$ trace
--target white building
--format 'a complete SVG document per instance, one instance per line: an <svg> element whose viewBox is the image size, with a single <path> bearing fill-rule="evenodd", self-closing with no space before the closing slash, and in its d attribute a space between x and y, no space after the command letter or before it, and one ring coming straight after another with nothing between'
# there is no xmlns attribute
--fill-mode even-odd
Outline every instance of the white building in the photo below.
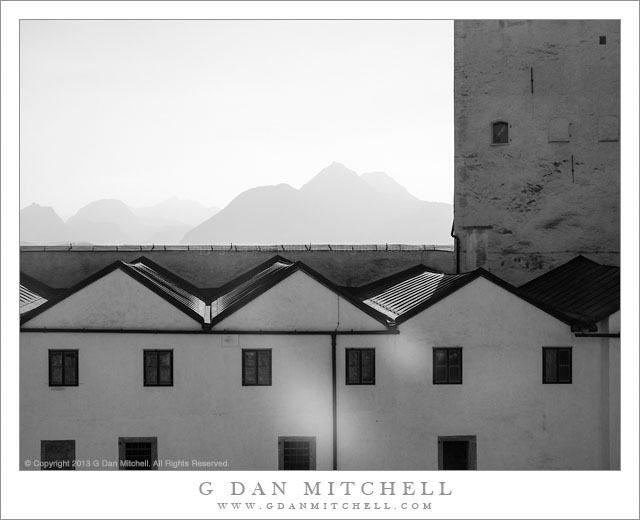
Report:
<svg viewBox="0 0 640 520"><path fill-rule="evenodd" d="M461 275L444 275L419 266L350 291L339 287L302 263L276 257L217 289L213 297L147 259L117 262L22 316L20 350L21 460L39 460L64 466L72 460L84 461L76 469L121 469L138 465L162 469L316 469L320 470L553 469L614 469L619 467L619 341L619 303L596 321L601 328L594 334L591 314L549 304L518 289L481 269ZM615 295L615 275L596 290Z"/></svg>

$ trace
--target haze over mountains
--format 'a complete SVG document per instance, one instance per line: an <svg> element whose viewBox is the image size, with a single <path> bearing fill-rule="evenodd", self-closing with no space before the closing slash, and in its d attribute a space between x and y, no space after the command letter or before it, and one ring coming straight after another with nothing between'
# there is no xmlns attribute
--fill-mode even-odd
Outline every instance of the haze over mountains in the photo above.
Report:
<svg viewBox="0 0 640 520"><path fill-rule="evenodd" d="M360 175L339 163L332 163L299 189L284 184L252 188L240 194L223 209L207 208L194 201L185 201L174 198L152 207L144 208L130 208L117 199L106 199L89 203L65 222L50 208L33 205L21 210L21 243L42 244L66 243L115 244L333 244L372 244L395 243L418 244L451 244L450 232L453 216L452 204L420 201L385 173L375 172Z"/></svg>
<svg viewBox="0 0 640 520"><path fill-rule="evenodd" d="M182 244L307 244L311 243L362 244L403 243L416 244L450 244L450 232L453 216L452 204L420 201L385 173L368 173L360 176L340 163L332 163L298 190L286 184L253 188L242 193L218 213L185 235Z"/></svg>
<svg viewBox="0 0 640 520"><path fill-rule="evenodd" d="M219 209L212 207L206 207L196 201L179 199L174 197L154 206L139 208L131 208L117 199L103 199L89 203L64 222L51 207L44 207L34 204L20 210L20 241L24 244L50 244L73 243L102 244L178 244L185 233L199 223L215 214Z"/></svg>

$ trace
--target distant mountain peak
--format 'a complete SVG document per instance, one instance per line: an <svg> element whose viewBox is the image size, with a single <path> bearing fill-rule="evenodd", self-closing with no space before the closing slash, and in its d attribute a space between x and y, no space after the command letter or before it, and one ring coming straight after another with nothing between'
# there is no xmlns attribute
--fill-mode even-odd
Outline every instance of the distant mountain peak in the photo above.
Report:
<svg viewBox="0 0 640 520"><path fill-rule="evenodd" d="M449 234L453 214L451 205L422 201L409 194L407 190L385 173L377 172L360 176L342 163L333 162L318 173L298 190L284 184L251 188L238 195L228 206L186 234L182 240L183 244L280 244L333 243L338 244L381 243L448 244L451 239Z"/></svg>
<svg viewBox="0 0 640 520"><path fill-rule="evenodd" d="M313 177L305 184L301 187L301 191L316 190L323 187L333 187L336 185L341 185L346 188L345 184L353 184L359 182L358 174L341 163L337 162L332 162L331 164L323 169Z"/></svg>
<svg viewBox="0 0 640 520"><path fill-rule="evenodd" d="M51 242L62 241L66 239L65 230L65 224L52 207L32 203L32 204L20 210L20 240L24 242L28 242L32 244L43 244Z"/></svg>
<svg viewBox="0 0 640 520"><path fill-rule="evenodd" d="M357 173L346 166L342 163L333 161L330 165L321 170L315 177L323 175L332 174L337 175L341 174L352 175L357 175Z"/></svg>
<svg viewBox="0 0 640 520"><path fill-rule="evenodd" d="M32 214L36 213L41 214L55 215L55 218L59 219L59 217L52 206L45 206L35 203L33 203L20 210L21 215L28 214Z"/></svg>
<svg viewBox="0 0 640 520"><path fill-rule="evenodd" d="M379 193L389 196L408 197L415 200L418 200L418 198L409 193L407 189L386 173L377 171L362 174L360 178Z"/></svg>
<svg viewBox="0 0 640 520"><path fill-rule="evenodd" d="M117 199L111 198L107 199L102 199L91 202L83 207L72 217L69 220L83 219L95 222L117 222L121 224L128 223L127 221L135 219L135 215L125 203Z"/></svg>

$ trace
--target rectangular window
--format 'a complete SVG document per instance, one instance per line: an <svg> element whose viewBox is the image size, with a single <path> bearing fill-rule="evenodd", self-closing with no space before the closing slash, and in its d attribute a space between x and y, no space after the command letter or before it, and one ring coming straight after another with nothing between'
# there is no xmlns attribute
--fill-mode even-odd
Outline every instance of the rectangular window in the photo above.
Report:
<svg viewBox="0 0 640 520"><path fill-rule="evenodd" d="M509 126L507 122L501 121L496 121L491 124L492 136L492 144L509 144Z"/></svg>
<svg viewBox="0 0 640 520"><path fill-rule="evenodd" d="M270 349L248 350L242 349L242 382L243 386L271 386L272 382L272 358Z"/></svg>
<svg viewBox="0 0 640 520"><path fill-rule="evenodd" d="M375 349L346 349L346 385L375 385Z"/></svg>
<svg viewBox="0 0 640 520"><path fill-rule="evenodd" d="M43 440L41 443L41 470L75 470L75 466L72 462L76 459L75 454L75 440Z"/></svg>
<svg viewBox="0 0 640 520"><path fill-rule="evenodd" d="M49 386L78 386L78 350L49 350Z"/></svg>
<svg viewBox="0 0 640 520"><path fill-rule="evenodd" d="M144 386L173 386L173 350L144 350Z"/></svg>
<svg viewBox="0 0 640 520"><path fill-rule="evenodd" d="M316 470L316 437L278 437L279 470Z"/></svg>
<svg viewBox="0 0 640 520"><path fill-rule="evenodd" d="M462 348L457 347L455 348L433 348L433 384L462 384Z"/></svg>
<svg viewBox="0 0 640 520"><path fill-rule="evenodd" d="M153 470L157 469L157 437L119 437L119 470Z"/></svg>
<svg viewBox="0 0 640 520"><path fill-rule="evenodd" d="M567 384L572 383L572 347L543 347L543 384Z"/></svg>
<svg viewBox="0 0 640 520"><path fill-rule="evenodd" d="M477 470L477 440L475 435L473 436L438 436L438 470Z"/></svg>

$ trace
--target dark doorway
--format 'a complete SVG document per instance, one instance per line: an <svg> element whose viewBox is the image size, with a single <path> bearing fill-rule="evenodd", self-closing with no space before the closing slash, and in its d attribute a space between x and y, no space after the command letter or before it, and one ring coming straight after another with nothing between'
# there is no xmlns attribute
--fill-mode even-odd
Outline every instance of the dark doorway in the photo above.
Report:
<svg viewBox="0 0 640 520"><path fill-rule="evenodd" d="M443 469L448 470L468 470L468 457L469 445L467 441L444 441L443 446Z"/></svg>
<svg viewBox="0 0 640 520"><path fill-rule="evenodd" d="M447 436L438 438L438 470L476 470L476 436Z"/></svg>

